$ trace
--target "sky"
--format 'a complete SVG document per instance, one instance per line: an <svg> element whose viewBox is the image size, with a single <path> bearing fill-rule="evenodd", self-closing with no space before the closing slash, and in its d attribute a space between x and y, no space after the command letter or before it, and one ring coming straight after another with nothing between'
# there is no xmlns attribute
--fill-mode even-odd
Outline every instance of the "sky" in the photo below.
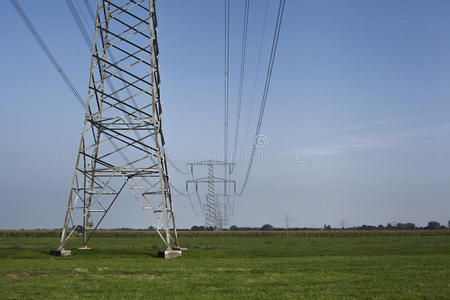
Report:
<svg viewBox="0 0 450 300"><path fill-rule="evenodd" d="M235 210L229 225L260 226L267 223L285 227L284 215L292 215L291 227L320 227L324 224L352 226L366 224L376 225L391 222L411 222L423 226L433 219L446 225L450 217L450 84L450 2L417 0L375 1L287 0L262 129L263 145L259 149L245 193L236 199ZM25 228L58 228L62 226L84 116L84 112L42 52L8 1L0 1L0 16L2 48L0 58L1 110L0 175L0 229ZM157 1L164 130L168 155L178 168L188 172L186 163L193 159L223 154L224 53L224 1L192 0ZM278 1L269 0L266 29L262 42L260 68L256 73L266 4L266 0L250 0L248 43L239 147L247 155L238 161L235 173L238 189L242 186L248 155L255 129L273 35ZM21 0L22 6L81 94L87 95L90 55L64 0ZM231 0L230 145L233 141L236 116L244 6L244 1ZM145 228L149 225L136 201L126 194L115 205L102 224L106 228L128 227ZM182 228L205 223L203 217L195 214L187 198L173 194L177 225ZM172 183L184 192L186 177L170 166L169 173ZM82 0L74 0L82 8Z"/></svg>

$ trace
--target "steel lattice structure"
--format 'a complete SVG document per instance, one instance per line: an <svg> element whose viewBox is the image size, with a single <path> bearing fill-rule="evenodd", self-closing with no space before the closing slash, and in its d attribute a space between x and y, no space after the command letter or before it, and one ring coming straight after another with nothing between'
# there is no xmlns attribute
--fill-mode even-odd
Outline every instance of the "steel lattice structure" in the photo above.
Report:
<svg viewBox="0 0 450 300"><path fill-rule="evenodd" d="M217 183L222 184L226 187L232 183L234 192L233 197L236 191L236 184L235 180L231 180L226 178L216 177L214 173L214 166L224 166L226 173L233 163L213 160L209 160L195 163L189 163L192 172L194 166L208 166L208 177L194 178L191 180L186 181L186 189L187 191L190 184L195 184L195 189L198 190L198 183L207 183L207 190L205 202L202 211L204 213L205 221L205 228L211 227L218 231L228 224L229 218L232 211L232 206L229 200L230 195L225 192L224 194L219 194L215 192L215 186ZM220 196L223 196L224 201L220 201Z"/></svg>
<svg viewBox="0 0 450 300"><path fill-rule="evenodd" d="M146 213L168 250L179 248L164 147L165 143L162 128L162 114L160 92L160 78L158 60L157 20L156 15L155 0L99 0L97 5L96 24L92 52L87 107L81 139L60 242L58 250L64 250L64 245L78 227L83 225L83 238L82 247L87 247L87 243L125 187L128 186Z"/></svg>

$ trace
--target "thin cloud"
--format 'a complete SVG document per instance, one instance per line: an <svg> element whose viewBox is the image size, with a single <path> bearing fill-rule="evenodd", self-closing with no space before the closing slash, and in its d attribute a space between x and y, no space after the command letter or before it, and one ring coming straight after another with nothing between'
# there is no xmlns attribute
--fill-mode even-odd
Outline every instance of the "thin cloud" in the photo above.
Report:
<svg viewBox="0 0 450 300"><path fill-rule="evenodd" d="M365 133L364 137L353 134L354 135L347 135L338 140L316 146L306 147L305 152L310 155L317 156L322 156L337 155L352 151L363 151L380 149L384 149L390 147L394 147L401 144L406 141L410 141L416 139L421 139L429 137L438 137L447 138L448 134L450 134L450 123L442 123L435 126L404 130L396 132L392 132L384 134L373 134L368 138L369 133Z"/></svg>
<svg viewBox="0 0 450 300"><path fill-rule="evenodd" d="M355 140L351 141L343 142L332 144L328 144L320 146L306 148L306 153L310 155L320 156L335 155L341 154L345 152L361 150L365 150L378 149L386 148L388 146L385 142L381 141L373 140Z"/></svg>

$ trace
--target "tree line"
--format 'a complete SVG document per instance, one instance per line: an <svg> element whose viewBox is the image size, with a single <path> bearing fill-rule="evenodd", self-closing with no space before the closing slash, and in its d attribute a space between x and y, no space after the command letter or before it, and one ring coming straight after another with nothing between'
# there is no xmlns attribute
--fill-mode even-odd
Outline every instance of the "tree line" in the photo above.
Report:
<svg viewBox="0 0 450 300"><path fill-rule="evenodd" d="M233 225L228 228L220 229L226 231L280 231L287 230L291 231L312 230L429 230L450 229L450 219L447 227L436 221L430 221L426 226L420 227L411 222L405 223L387 223L385 226L381 224L377 226L373 225L365 225L349 227L333 227L330 225L324 224L322 228L312 227L292 227L288 228L282 227L276 227L270 224L265 224L260 227L241 227ZM195 225L190 228L176 228L180 231L214 231L216 228ZM156 229L152 226L145 229L133 228L120 228L106 229L112 231L153 231ZM83 226L79 225L75 229L78 233L82 233L84 230ZM54 229L58 231L62 229ZM97 229L100 231L105 229Z"/></svg>
<svg viewBox="0 0 450 300"><path fill-rule="evenodd" d="M430 221L427 225L422 227L418 226L411 222L405 223L388 223L385 225L365 225L349 227L333 227L330 225L324 224L324 226L320 228L302 227L294 227L290 228L278 227L273 226L270 224L265 224L260 227L239 227L235 225L230 226L228 229L223 229L221 230L240 231L251 231L260 230L264 231L291 230L295 231L298 230L429 230L446 229L450 229L450 219L448 222L448 227L445 226L436 221ZM192 231L212 231L216 230L212 227L198 226L193 226L189 229Z"/></svg>

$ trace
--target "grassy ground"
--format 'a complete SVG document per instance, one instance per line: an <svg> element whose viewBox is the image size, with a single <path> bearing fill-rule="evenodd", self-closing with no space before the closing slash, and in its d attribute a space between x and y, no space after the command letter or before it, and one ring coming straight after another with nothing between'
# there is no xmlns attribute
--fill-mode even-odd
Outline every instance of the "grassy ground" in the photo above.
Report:
<svg viewBox="0 0 450 300"><path fill-rule="evenodd" d="M40 299L133 299L138 298L168 299L377 299L450 299L450 236L405 236L401 237L382 236L376 237L318 238L247 237L234 238L226 237L181 238L181 245L189 248L180 259L166 260L155 257L161 244L157 238L99 238L90 240L91 250L77 250L80 240L72 239L67 248L72 249L73 256L64 258L47 255L48 251L57 245L57 238L0 238L0 299L21 299L25 298Z"/></svg>

